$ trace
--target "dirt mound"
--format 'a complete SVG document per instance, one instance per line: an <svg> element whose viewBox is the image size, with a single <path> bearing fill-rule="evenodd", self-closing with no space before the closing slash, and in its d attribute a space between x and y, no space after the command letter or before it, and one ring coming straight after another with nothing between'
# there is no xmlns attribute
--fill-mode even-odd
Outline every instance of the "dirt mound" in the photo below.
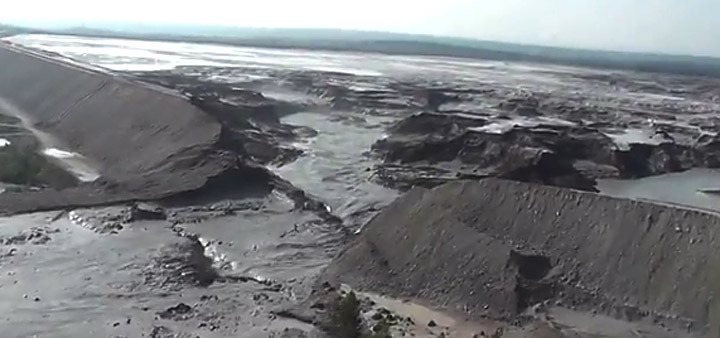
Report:
<svg viewBox="0 0 720 338"><path fill-rule="evenodd" d="M686 330L717 330L717 314L720 309L716 299L719 278L716 272L720 218L711 214L543 186L487 178L478 182L458 181L430 190L418 188L412 190L383 211L368 224L360 237L328 267L323 280L346 283L357 288L423 299L450 310L460 310L472 316L487 316L503 319L515 319L534 304L561 305L584 311L594 311L629 320L645 319Z"/></svg>
<svg viewBox="0 0 720 338"><path fill-rule="evenodd" d="M205 249L197 237L187 237L185 241L179 244L169 246L161 249L151 264L143 269L145 284L160 288L164 290L180 290L185 285L191 285L203 287L207 287L216 281L220 276L213 266L212 260L203 254Z"/></svg>

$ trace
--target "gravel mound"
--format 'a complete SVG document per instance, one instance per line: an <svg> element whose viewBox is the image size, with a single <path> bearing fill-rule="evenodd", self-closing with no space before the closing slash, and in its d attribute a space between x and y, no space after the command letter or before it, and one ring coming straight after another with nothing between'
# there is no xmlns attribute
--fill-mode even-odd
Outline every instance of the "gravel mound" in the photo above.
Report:
<svg viewBox="0 0 720 338"><path fill-rule="evenodd" d="M590 193L495 179L477 181L456 181L431 190L415 188L388 207L370 222L353 244L328 267L323 280L402 297L415 297L450 310L460 310L472 316L512 320L518 319L530 308L537 305L563 306L582 311L603 313L626 320L650 320L667 326L704 332L712 327L717 333L717 287L720 277L716 272L720 218L713 214L628 200L615 199Z"/></svg>

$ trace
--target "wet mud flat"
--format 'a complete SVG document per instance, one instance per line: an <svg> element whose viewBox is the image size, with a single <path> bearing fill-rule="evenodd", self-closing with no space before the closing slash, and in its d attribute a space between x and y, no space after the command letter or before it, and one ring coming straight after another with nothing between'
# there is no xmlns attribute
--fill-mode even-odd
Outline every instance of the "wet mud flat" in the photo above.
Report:
<svg viewBox="0 0 720 338"><path fill-rule="evenodd" d="M266 337L273 331L295 326L306 327L292 321L277 320L269 314L277 305L291 303L306 293L303 286L332 256L333 243L343 236L336 228L318 226L324 222L313 214L294 211L292 203L280 195L252 201L244 200L244 205L236 205L232 214L215 206L166 208L168 218L135 215L125 206L74 210L70 212L37 213L0 219L2 223L2 250L0 288L3 333L9 337L174 337L181 336L224 337L233 336ZM203 220L203 227L194 226Z"/></svg>
<svg viewBox="0 0 720 338"><path fill-rule="evenodd" d="M714 79L446 59L263 50L157 43L104 50L123 41L83 41L81 54L62 37L35 40L45 52L22 50L0 55L27 68L0 74L24 82L41 93L54 93L61 79L73 86L39 104L14 87L0 87L9 116L25 119L24 129L42 146L77 154L98 176L66 188L43 186L0 194L0 206L6 215L0 241L7 251L0 275L0 294L21 311L4 311L6 327L15 336L81 336L222 337L229 336L286 337L323 336L342 283L363 292L365 322L370 328L401 315L391 332L431 336L453 336L560 337L629 336L668 337L699 336L715 330L714 215L705 212L604 197L593 194L484 178L492 176L583 190L605 189L596 179L629 179L716 165L714 116L718 103ZM401 189L411 191L389 206ZM374 298L374 292L406 300ZM108 120L118 127L107 133Z"/></svg>

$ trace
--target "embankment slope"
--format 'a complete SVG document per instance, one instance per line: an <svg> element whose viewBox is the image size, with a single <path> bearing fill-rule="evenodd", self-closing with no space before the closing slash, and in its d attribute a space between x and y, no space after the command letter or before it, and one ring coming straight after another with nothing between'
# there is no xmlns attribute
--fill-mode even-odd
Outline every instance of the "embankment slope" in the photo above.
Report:
<svg viewBox="0 0 720 338"><path fill-rule="evenodd" d="M479 181L460 181L446 184L431 190L416 188L385 209L370 222L359 238L327 268L324 280L346 283L358 288L418 298L451 310L459 310L475 316L487 316L504 319L515 318L525 309L538 303L555 304L588 311L592 310L629 320L649 319L671 326L703 332L717 332L719 287L720 218L714 214L609 197L559 188L493 179Z"/></svg>
<svg viewBox="0 0 720 338"><path fill-rule="evenodd" d="M97 181L62 191L47 189L32 193L6 193L0 195L0 212L9 213L49 209L69 205L100 204L132 199L156 199L179 192L197 189L205 185L210 178L219 176L229 168L237 167L237 157L220 151L216 145L220 138L222 128L220 123L192 104L183 96L165 89L124 79L115 75L61 61L11 46L0 44L0 100L3 114L18 116L25 121L26 128L34 132L46 147L52 147L80 154L101 176Z"/></svg>

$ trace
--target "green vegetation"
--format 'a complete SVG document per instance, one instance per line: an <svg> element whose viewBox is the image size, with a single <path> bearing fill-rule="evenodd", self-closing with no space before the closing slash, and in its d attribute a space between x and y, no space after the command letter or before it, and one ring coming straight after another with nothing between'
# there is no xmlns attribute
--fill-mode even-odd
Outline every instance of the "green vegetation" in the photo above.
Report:
<svg viewBox="0 0 720 338"><path fill-rule="evenodd" d="M11 146L0 148L0 182L10 183L19 185L42 186L48 185L60 188L70 186L76 184L76 179L70 174L55 165L42 156L32 151Z"/></svg>
<svg viewBox="0 0 720 338"><path fill-rule="evenodd" d="M36 156L20 153L20 151L14 147L11 146L0 149L0 181L10 183L23 185L35 183L35 177L37 177L42 168L42 162Z"/></svg>
<svg viewBox="0 0 720 338"><path fill-rule="evenodd" d="M390 328L392 325L388 320L384 319L382 321L375 325L372 329L373 333L364 335L363 338L391 338L390 332Z"/></svg>
<svg viewBox="0 0 720 338"><path fill-rule="evenodd" d="M14 26L4 25L5 24L0 24L0 37L2 37L9 36L26 32L25 30Z"/></svg>
<svg viewBox="0 0 720 338"><path fill-rule="evenodd" d="M362 322L360 316L360 303L353 291L348 294L337 301L331 314L331 328L330 332L334 337L341 338L360 338L362 331Z"/></svg>
<svg viewBox="0 0 720 338"><path fill-rule="evenodd" d="M387 53L385 54L448 56L507 61L535 62L616 69L709 76L720 76L720 58L676 55L603 51L552 47L423 35L326 29L258 29L217 26L177 25L112 24L51 29L35 29L0 25L0 36L24 33L37 33L75 35L79 36L223 44L255 47L312 49Z"/></svg>
<svg viewBox="0 0 720 338"><path fill-rule="evenodd" d="M354 292L351 292L346 295L338 299L330 315L331 325L329 333L334 337L339 338L390 338L390 323L384 320L373 327L372 333L368 332L363 328L360 310L360 302Z"/></svg>

